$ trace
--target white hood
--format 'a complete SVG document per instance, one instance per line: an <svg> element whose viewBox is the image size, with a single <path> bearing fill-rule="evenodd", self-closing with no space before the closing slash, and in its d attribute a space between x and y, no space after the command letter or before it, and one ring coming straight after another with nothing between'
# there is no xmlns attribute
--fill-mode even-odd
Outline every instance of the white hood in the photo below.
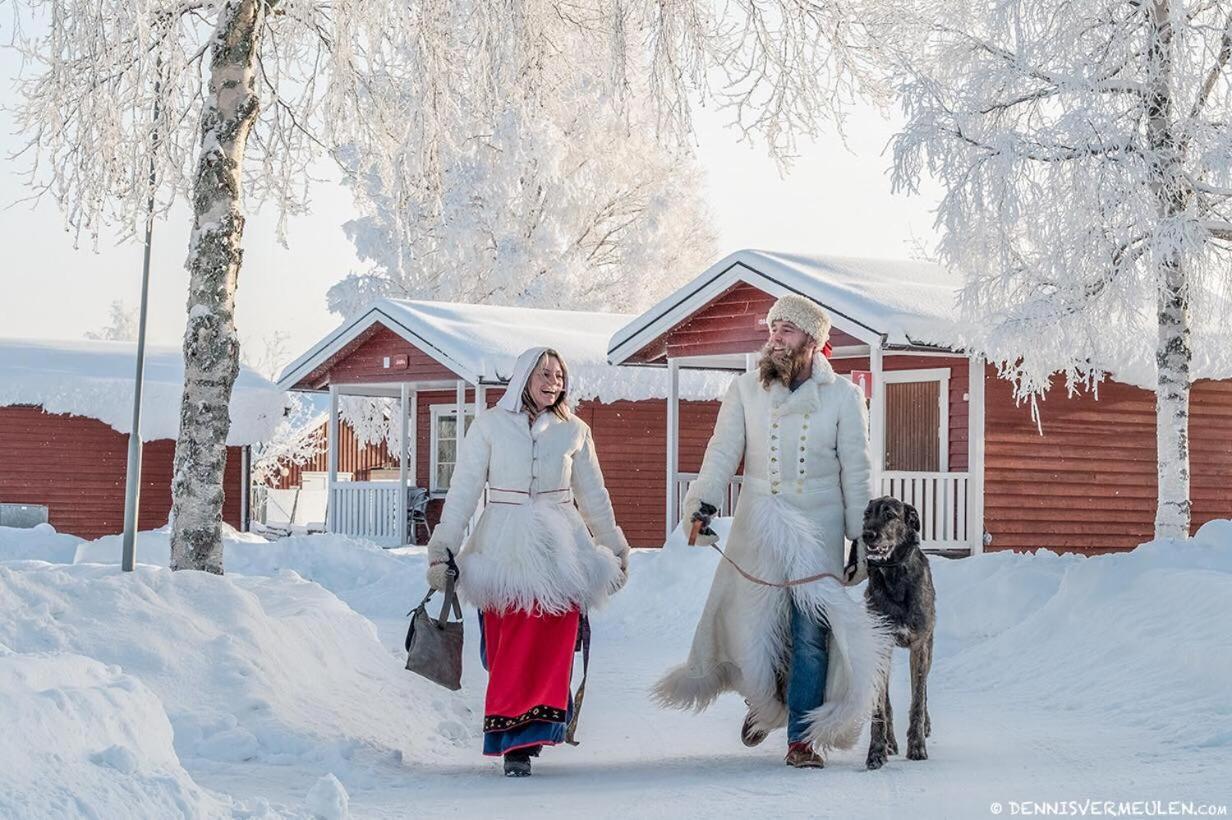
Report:
<svg viewBox="0 0 1232 820"><path fill-rule="evenodd" d="M519 355L504 393L498 402L496 406L507 411L515 413L522 412L522 395L530 378L532 372L539 359L550 348L543 346L528 348ZM564 391L568 396L569 384L567 376L564 383Z"/></svg>

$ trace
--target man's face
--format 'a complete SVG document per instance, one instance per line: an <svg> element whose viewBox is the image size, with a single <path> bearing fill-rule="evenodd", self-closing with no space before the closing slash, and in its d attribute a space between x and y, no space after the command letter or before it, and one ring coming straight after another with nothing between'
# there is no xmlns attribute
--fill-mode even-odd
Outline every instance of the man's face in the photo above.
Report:
<svg viewBox="0 0 1232 820"><path fill-rule="evenodd" d="M770 326L767 343L763 348L759 368L762 384L767 385L776 381L789 386L811 361L817 346L811 337L791 322L776 319Z"/></svg>
<svg viewBox="0 0 1232 820"><path fill-rule="evenodd" d="M793 355L801 351L802 347L813 341L807 334L791 322L783 320L776 320L769 326L768 345L774 351Z"/></svg>

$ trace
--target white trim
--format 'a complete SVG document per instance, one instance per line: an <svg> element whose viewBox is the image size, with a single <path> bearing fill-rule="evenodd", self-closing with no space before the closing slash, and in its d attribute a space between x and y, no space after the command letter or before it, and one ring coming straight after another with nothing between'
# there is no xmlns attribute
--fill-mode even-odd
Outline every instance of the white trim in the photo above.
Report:
<svg viewBox="0 0 1232 820"><path fill-rule="evenodd" d="M409 443L409 469L410 479L418 487L418 449L417 445L418 425L418 390L410 390L409 424L411 431Z"/></svg>
<svg viewBox="0 0 1232 820"><path fill-rule="evenodd" d="M608 362L618 366L648 344L685 320L737 282L743 282L775 297L799 292L741 261L739 253L721 261L691 282L673 293L613 335L609 348ZM881 347L883 340L880 333L828 308L833 326L871 346ZM815 293L805 294L825 306L825 300Z"/></svg>
<svg viewBox="0 0 1232 820"><path fill-rule="evenodd" d="M667 490L665 528L665 537L670 537L680 516L675 489L679 466L679 360L668 357L667 364L669 382L666 411L666 466Z"/></svg>
<svg viewBox="0 0 1232 820"><path fill-rule="evenodd" d="M327 487L332 488L337 481L339 462L340 427L339 422L339 393L336 385L330 385L329 393L330 405L327 432ZM327 503L326 518L326 531L334 532L333 525L335 516L332 504Z"/></svg>
<svg viewBox="0 0 1232 820"><path fill-rule="evenodd" d="M428 489L432 497L443 497L448 490L436 488L436 480L438 464L439 436L439 418L446 416L458 417L459 406L463 407L465 415L469 415L473 418L475 414L475 404L460 405L456 403L434 404L429 406L430 419L429 442L430 446L429 461ZM457 446L455 450L455 460L465 434L465 417L462 424L456 428Z"/></svg>
<svg viewBox="0 0 1232 820"><path fill-rule="evenodd" d="M399 489L399 496L397 501L398 519L397 531L400 545L408 544L408 512L407 507L408 485L408 452L410 397L409 383L403 382L400 386L399 412L400 416Z"/></svg>
<svg viewBox="0 0 1232 820"><path fill-rule="evenodd" d="M951 373L950 368L926 368L920 369L886 371L883 376L883 384L891 384L939 382L938 405L939 414L938 427L939 449L939 472L949 472L949 381ZM883 441L883 454L881 464L884 470L884 459L885 447Z"/></svg>
<svg viewBox="0 0 1232 820"><path fill-rule="evenodd" d="M968 445L968 472L970 476L970 492L968 504L968 530L972 554L981 554L984 550L985 515L984 509L985 453L985 415L986 411L985 396L986 372L984 359L977 357L972 357L969 364L968 407L969 416Z"/></svg>
<svg viewBox="0 0 1232 820"><path fill-rule="evenodd" d="M885 401L883 355L881 350L878 346L870 351L870 369L872 381L872 396L870 401L869 436L872 466L871 477L875 492L880 493L885 460Z"/></svg>

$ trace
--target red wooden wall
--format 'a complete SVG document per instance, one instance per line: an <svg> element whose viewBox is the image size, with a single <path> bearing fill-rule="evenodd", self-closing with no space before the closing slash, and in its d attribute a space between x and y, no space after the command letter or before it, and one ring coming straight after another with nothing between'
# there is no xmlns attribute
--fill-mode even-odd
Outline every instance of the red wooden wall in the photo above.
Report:
<svg viewBox="0 0 1232 820"><path fill-rule="evenodd" d="M352 427L343 420L340 425L339 473L352 473L355 481L367 481L371 470L392 465L396 468L397 464L384 441L377 444L360 443ZM300 486L302 472L328 472L328 451L324 446L317 456L302 466L289 465L277 486L286 489ZM328 422L323 422L321 426L322 434L321 441L325 441L328 435Z"/></svg>
<svg viewBox="0 0 1232 820"><path fill-rule="evenodd" d="M38 406L0 407L0 502L43 504L49 508L49 521L57 530L90 539L122 531L128 437L95 419L43 412ZM152 529L166 524L171 507L171 481L175 442L167 438L143 444L139 522L140 529ZM241 448L228 447L223 515L226 522L239 528L243 478Z"/></svg>
<svg viewBox="0 0 1232 820"><path fill-rule="evenodd" d="M991 366L986 373L986 408L985 527L993 539L988 550L1044 548L1090 554L1130 549L1152 538L1157 493L1154 395L1147 390L1113 382L1101 384L1097 398L1087 393L1069 399L1058 389L1041 402L1042 437L1026 406L1015 406L1010 383L997 378ZM1232 382L1198 382L1192 390L1190 428L1193 519L1194 529L1211 519L1232 517L1232 435Z"/></svg>

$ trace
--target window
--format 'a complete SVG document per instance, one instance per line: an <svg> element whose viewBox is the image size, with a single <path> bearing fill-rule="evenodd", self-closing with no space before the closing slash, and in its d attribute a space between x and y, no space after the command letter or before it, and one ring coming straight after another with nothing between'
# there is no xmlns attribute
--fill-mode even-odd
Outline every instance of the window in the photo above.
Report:
<svg viewBox="0 0 1232 820"><path fill-rule="evenodd" d="M452 475L456 465L458 446L474 418L474 405L465 405L465 425L461 438L458 434L457 423L457 404L431 405L431 458L429 480L431 494L444 494L449 488Z"/></svg>

